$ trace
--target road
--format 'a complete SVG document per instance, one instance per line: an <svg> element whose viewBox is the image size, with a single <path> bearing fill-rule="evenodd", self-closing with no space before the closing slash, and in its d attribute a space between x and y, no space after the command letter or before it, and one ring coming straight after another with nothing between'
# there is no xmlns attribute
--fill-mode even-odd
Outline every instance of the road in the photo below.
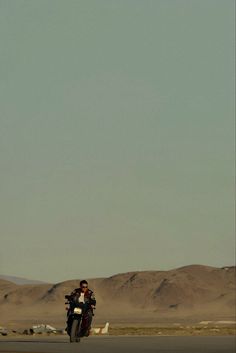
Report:
<svg viewBox="0 0 236 353"><path fill-rule="evenodd" d="M79 352L88 353L153 353L226 353L234 353L236 346L235 337L231 336L217 337L219 336L209 337L198 336L190 337L173 337L133 336L115 336L97 337L95 336L83 339L80 343L69 343L66 337L36 337L25 339L8 338L0 339L0 353L75 353Z"/></svg>

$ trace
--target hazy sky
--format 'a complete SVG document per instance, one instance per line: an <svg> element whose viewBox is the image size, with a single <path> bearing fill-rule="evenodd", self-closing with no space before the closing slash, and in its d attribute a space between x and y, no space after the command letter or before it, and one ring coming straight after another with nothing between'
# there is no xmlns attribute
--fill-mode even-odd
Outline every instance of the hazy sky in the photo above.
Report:
<svg viewBox="0 0 236 353"><path fill-rule="evenodd" d="M105 276L133 270L153 270L168 269L195 263L217 266L232 265L234 258L234 0L0 0L0 156L1 178L0 212L1 218L0 273L50 281L60 281L73 278Z"/></svg>

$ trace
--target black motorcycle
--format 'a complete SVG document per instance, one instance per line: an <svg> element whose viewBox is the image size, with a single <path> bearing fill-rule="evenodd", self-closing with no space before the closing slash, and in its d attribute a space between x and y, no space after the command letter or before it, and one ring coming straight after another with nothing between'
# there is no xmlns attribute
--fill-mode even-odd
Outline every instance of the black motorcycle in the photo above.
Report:
<svg viewBox="0 0 236 353"><path fill-rule="evenodd" d="M70 342L80 342L80 339L89 335L87 331L86 322L86 313L88 312L89 308L89 307L88 303L83 303L76 301L75 297L70 295L66 295L65 298L68 301L64 304L69 304L67 315L67 326L66 331L70 338Z"/></svg>

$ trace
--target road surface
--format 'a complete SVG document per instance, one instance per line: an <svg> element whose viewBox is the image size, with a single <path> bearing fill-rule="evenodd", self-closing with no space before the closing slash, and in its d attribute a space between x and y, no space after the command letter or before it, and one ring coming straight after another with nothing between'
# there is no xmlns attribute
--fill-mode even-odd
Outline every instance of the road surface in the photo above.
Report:
<svg viewBox="0 0 236 353"><path fill-rule="evenodd" d="M231 336L227 336L221 337L217 336L207 337L199 336L189 337L172 337L134 336L105 336L84 338L80 343L69 343L67 338L65 336L61 337L56 336L52 337L34 337L25 339L9 338L8 337L0 338L0 353L75 353L79 352L88 353L160 353L235 353L236 344L235 337Z"/></svg>

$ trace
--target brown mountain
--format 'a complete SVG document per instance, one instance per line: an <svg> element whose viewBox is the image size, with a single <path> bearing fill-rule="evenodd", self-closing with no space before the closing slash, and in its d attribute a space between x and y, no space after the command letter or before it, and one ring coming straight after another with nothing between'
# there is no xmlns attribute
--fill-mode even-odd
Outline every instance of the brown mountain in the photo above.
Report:
<svg viewBox="0 0 236 353"><path fill-rule="evenodd" d="M235 314L235 267L216 268L198 265L192 265L169 271L147 271L118 274L108 278L89 279L89 287L94 290L97 299L96 322L107 320L116 323L153 323L161 321L203 320L226 319L233 319ZM15 325L21 323L35 323L46 322L63 325L65 320L64 301L64 295L70 293L74 288L79 286L79 280L72 280L55 284L17 285L5 280L0 280L0 300L1 324Z"/></svg>

